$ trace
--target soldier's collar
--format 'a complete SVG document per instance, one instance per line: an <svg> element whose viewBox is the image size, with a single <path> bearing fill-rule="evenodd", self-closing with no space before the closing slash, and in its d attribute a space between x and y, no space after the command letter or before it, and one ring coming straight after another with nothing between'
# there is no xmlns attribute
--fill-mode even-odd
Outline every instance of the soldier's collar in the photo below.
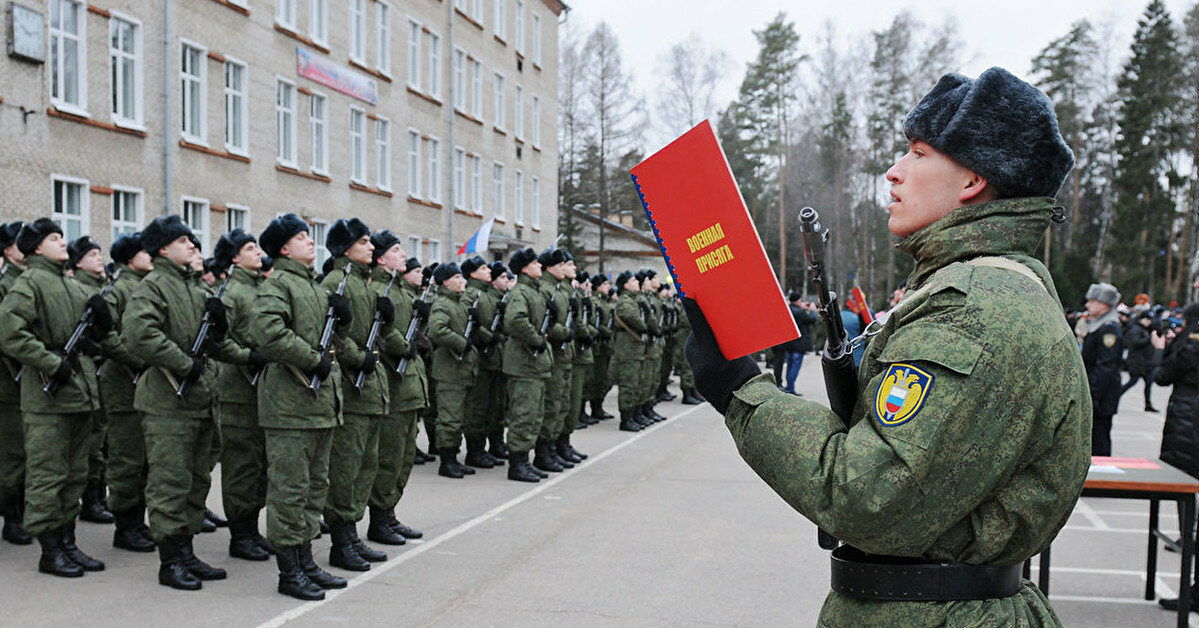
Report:
<svg viewBox="0 0 1199 628"><path fill-rule="evenodd" d="M42 255L32 254L26 257L26 269L39 269L44 270L61 275L64 271L65 267L65 261L59 262L54 261Z"/></svg>
<svg viewBox="0 0 1199 628"><path fill-rule="evenodd" d="M274 266L275 269L294 274L311 279L315 276L314 270L311 266L305 265L295 260L285 256L281 255L275 259Z"/></svg>

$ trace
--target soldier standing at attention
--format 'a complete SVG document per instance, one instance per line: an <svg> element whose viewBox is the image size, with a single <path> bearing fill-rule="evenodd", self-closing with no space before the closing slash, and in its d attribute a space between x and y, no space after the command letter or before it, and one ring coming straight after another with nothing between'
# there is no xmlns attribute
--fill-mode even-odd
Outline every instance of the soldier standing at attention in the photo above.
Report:
<svg viewBox="0 0 1199 628"><path fill-rule="evenodd" d="M4 518L2 533L3 539L13 544L27 545L32 543L32 539L22 526L24 503L25 461L24 444L20 408L20 387L17 377L22 364L14 358L3 354L0 348L0 513ZM0 300L25 270L25 259L16 245L16 237L23 224L20 220L0 225L0 249L3 253L3 266L0 271Z"/></svg>
<svg viewBox="0 0 1199 628"><path fill-rule="evenodd" d="M487 469L503 464L502 460L492 456L486 449L489 421L496 410L496 404L503 399L498 393L499 377L499 353L494 351L497 338L492 333L490 327L495 315L499 299L496 292L491 288L492 270L481 257L476 255L464 261L461 266L461 271L466 280L466 288L461 300L468 306L473 306L478 313L472 333L472 341L477 347L478 365L473 383L466 391L465 414L463 433L467 448L467 454L464 460L466 466Z"/></svg>
<svg viewBox="0 0 1199 628"><path fill-rule="evenodd" d="M537 286L542 270L536 254L530 247L516 252L510 258L509 267L519 277L505 310L502 324L508 337L503 348L503 371L508 380L509 420L507 447L509 451L508 478L515 481L538 482L541 476L529 462L529 452L537 443L546 411L546 388L552 366L547 339L540 333L546 316L552 315Z"/></svg>
<svg viewBox="0 0 1199 628"><path fill-rule="evenodd" d="M569 311L570 283L566 277L568 256L564 250L556 248L543 251L538 259L544 272L538 281L538 287L554 316L548 335L553 367L546 388L545 415L537 444L534 465L539 470L549 472L560 472L575 465L558 455L556 442L562 431L562 423L568 412L571 375L573 359L573 346L571 342L571 329L566 325Z"/></svg>
<svg viewBox="0 0 1199 628"><path fill-rule="evenodd" d="M502 321L507 304L504 299L508 291L512 288L514 277L502 261L496 261L490 264L492 280L488 291L496 305L496 312L487 324L490 325L498 314L500 323L490 346L484 349L484 357L481 368L492 368L495 377L494 394L488 401L488 407L486 419L486 429L489 446L488 452L495 461L496 465L502 465L508 457L508 450L505 444L505 432L508 403L506 378L502 371L503 346L507 338L503 328Z"/></svg>
<svg viewBox="0 0 1199 628"><path fill-rule="evenodd" d="M106 463L105 456L105 441L107 429L107 418L102 407L93 414L91 441L89 445L89 466L87 483L84 490L79 519L95 523L113 523L113 514L106 509L105 482ZM72 272L72 277L84 290L89 297L100 293L105 284L104 261L100 246L88 236L82 236L68 243L68 262L66 268Z"/></svg>
<svg viewBox="0 0 1199 628"><path fill-rule="evenodd" d="M329 491L324 516L333 540L329 564L353 571L369 571L370 562L386 562L387 555L366 545L358 536L356 525L364 516L369 495L378 467L379 433L386 415L389 398L387 377L379 363L377 349L368 352L366 345L376 308L381 312L384 333L394 321L394 309L391 301L376 293L369 284L374 249L371 243L369 228L357 218L337 220L329 230L325 245L334 259L333 268L322 281L322 286L332 293L345 278L344 297L351 315L339 335L337 358L341 366L341 388L345 393L342 406L343 424L335 430L329 466ZM362 390L354 388L359 371L366 373Z"/></svg>
<svg viewBox="0 0 1199 628"><path fill-rule="evenodd" d="M641 282L637 276L626 270L617 277L617 284L620 289L614 308L615 328L611 369L615 371L620 419L619 430L624 431L640 431L651 423L642 414L642 384L648 338L644 304L638 298Z"/></svg>
<svg viewBox="0 0 1199 628"><path fill-rule="evenodd" d="M1120 372L1123 353L1123 332L1118 315L1114 308L1119 303L1120 295L1115 287L1106 283L1090 285L1085 295L1087 314L1085 324L1086 334L1082 341L1081 354L1088 377L1093 407L1091 456L1110 456L1112 418L1118 409L1122 377Z"/></svg>
<svg viewBox="0 0 1199 628"><path fill-rule="evenodd" d="M328 492L329 458L334 428L340 423L340 368L330 351L318 351L328 309L332 306L335 319L344 326L351 315L347 304L316 283L313 265L316 257L315 244L308 234L308 224L291 212L272 221L259 237L260 248L274 260L274 273L260 285L254 304L255 315L247 337L250 344L260 349L268 362L260 377L257 392L259 425L264 429L268 468L266 539L275 552L279 571L278 592L303 600L324 600L324 589L346 588L346 580L323 571L313 560L311 542L319 533L319 523ZM309 386L314 377L320 386L314 390Z"/></svg>
<svg viewBox="0 0 1199 628"><path fill-rule="evenodd" d="M247 337L255 316L254 303L263 278L261 274L262 258L256 238L239 227L220 237L214 249L214 267L226 272L233 266L222 300L226 305L229 324L228 338L246 364L220 362L217 392L217 417L221 432L221 481L222 503L231 536L229 548L230 556L255 561L269 561L270 547L258 531L259 512L265 507L267 484L267 465L264 433L258 422L257 395L253 379L266 365L266 358L253 348Z"/></svg>
<svg viewBox="0 0 1199 628"><path fill-rule="evenodd" d="M662 357L658 372L659 376L658 385L655 391L655 398L656 402L672 401L677 397L668 390L673 363L673 357L675 353L676 324L675 322L681 312L676 312L670 284L660 283L656 292L663 311L662 348Z"/></svg>
<svg viewBox="0 0 1199 628"><path fill-rule="evenodd" d="M591 318L586 291L579 288L579 273L573 260L568 259L565 286L569 288L569 307L575 312L571 330L573 339L571 343L574 351L570 383L561 429L556 444L556 454L565 461L577 464L589 457L571 445L571 436L581 420L583 392L586 377L590 374L594 360L592 348L596 334L594 324Z"/></svg>
<svg viewBox="0 0 1199 628"><path fill-rule="evenodd" d="M649 343L646 349L645 363L641 373L641 408L644 419L651 423L666 419L653 408L658 403L657 390L662 360L664 334L662 328L662 302L658 295L660 284L653 269L645 268L637 273L642 276L639 297L644 304Z"/></svg>
<svg viewBox="0 0 1199 628"><path fill-rule="evenodd" d="M228 325L223 303L214 297L207 297L194 282L195 271L188 268L196 253L189 227L176 214L153 220L142 233L142 244L153 256L154 269L134 289L122 318L122 342L129 351L144 358L148 367L136 386L134 405L143 415L148 466L146 493L151 533L159 548L161 563L158 578L160 584L183 590L199 590L203 580L224 580L226 571L208 565L193 553L192 538L201 531L205 516L205 499L210 489L215 421L212 415L216 367L205 359L206 355L243 364L246 357L237 355L224 338ZM209 339L199 355L189 353L205 314L212 323ZM190 382L190 391L181 397L177 392L185 382Z"/></svg>
<svg viewBox="0 0 1199 628"><path fill-rule="evenodd" d="M613 338L616 328L614 319L614 305L610 298L611 290L611 283L605 275L595 274L590 279L592 294L591 299L595 307L595 317L594 322L597 332L597 339L593 351L594 361L592 373L587 383L586 395L590 406L590 418L592 423L614 417L603 409L602 404L612 385L609 368L613 350Z"/></svg>
<svg viewBox="0 0 1199 628"><path fill-rule="evenodd" d="M477 345L483 344L481 337L473 332L470 340L465 335L469 321L473 319L478 328L479 311L464 300L466 281L456 263L450 262L438 265L433 274L434 281L441 289L440 297L433 304L429 320L429 339L434 344L431 377L437 381L438 416L436 442L441 460L438 475L457 479L476 473L473 469L458 463L456 457L460 447L465 420L467 393L474 381L478 360Z"/></svg>
<svg viewBox="0 0 1199 628"><path fill-rule="evenodd" d="M1031 582L1021 580L1021 562L1045 549L1067 520L1082 490L1089 463L1090 396L1082 362L1047 269L1033 257L1053 217L1061 215L1052 201L1074 160L1060 134L1051 102L1042 91L995 67L975 79L947 74L908 115L904 125L910 148L887 172L891 193L889 228L916 262L907 293L869 343L858 376L858 400L848 422L820 404L785 394L748 357L726 361L701 310L690 299L685 302L693 331L686 350L700 392L721 412L743 458L788 504L845 543L832 553L834 586L821 609L820 625L1061 625L1049 601Z"/></svg>
<svg viewBox="0 0 1199 628"><path fill-rule="evenodd" d="M371 239L374 248L375 266L372 272L372 285L380 297L386 292L388 283L393 282L389 296L395 311L395 321L383 337L385 356L381 359L388 379L390 403L388 413L380 429L378 470L369 497L370 517L368 540L391 545L403 545L407 539L422 538L422 533L403 524L396 518L395 508L401 498L414 464L419 410L427 406L427 387L423 362L418 357L414 346L404 338L417 308L418 290L422 283L421 265L416 258L406 258L398 238L388 229L372 234ZM405 374L401 375L395 371L399 362L407 358Z"/></svg>
<svg viewBox="0 0 1199 628"><path fill-rule="evenodd" d="M145 368L145 361L131 352L124 350L115 353L100 370L99 379L101 397L108 420L108 464L109 504L115 520L113 547L138 552L152 552L157 548L144 521L146 511L145 490L148 470L145 440L141 413L134 407L135 379ZM120 329L122 319L134 289L153 268L152 257L143 249L139 233L120 235L110 248L110 256L120 273L114 280L115 285L106 298L114 317L114 329Z"/></svg>
<svg viewBox="0 0 1199 628"><path fill-rule="evenodd" d="M683 309L682 301L677 293L673 297L675 309L678 314L675 347L673 361L674 367L680 372L680 386L683 397L681 401L682 405L699 405L705 403L695 388L694 377L690 366L685 357L685 348L686 340L690 333L690 322Z"/></svg>
<svg viewBox="0 0 1199 628"><path fill-rule="evenodd" d="M107 343L113 322L109 308L100 295L88 296L80 286L63 275L69 252L60 228L47 217L23 225L15 240L25 258L26 270L11 286L0 305L0 351L19 360L26 368L21 380L20 406L26 456L24 529L36 536L42 549L38 571L62 577L80 577L86 571L102 571L105 565L82 552L75 544L75 522L87 474L87 461L92 415L100 409L93 357L102 341ZM90 310L93 321L84 348L64 357L62 350L86 311ZM51 396L43 392L46 384L56 384L57 392Z"/></svg>

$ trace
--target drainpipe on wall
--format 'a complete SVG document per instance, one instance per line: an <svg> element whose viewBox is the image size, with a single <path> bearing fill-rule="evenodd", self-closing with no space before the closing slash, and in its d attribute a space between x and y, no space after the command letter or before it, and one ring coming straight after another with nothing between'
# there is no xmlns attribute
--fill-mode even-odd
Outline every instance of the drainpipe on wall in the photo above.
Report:
<svg viewBox="0 0 1199 628"><path fill-rule="evenodd" d="M171 46L172 34L172 0L163 0L163 79L161 96L163 104L163 173L164 199L163 203L164 215L171 214L173 192L172 187L173 174L172 167L172 157L173 153L171 144L172 130L171 116L172 54Z"/></svg>
<svg viewBox="0 0 1199 628"><path fill-rule="evenodd" d="M454 105L456 96L453 75L454 53L455 49L454 28L454 2L445 2L449 20L449 35L448 48L450 53L446 58L449 63L445 66L451 68L448 92L450 107L446 108L448 127L448 143L446 147L449 157L445 162L449 166L443 169L446 174L446 188L449 192L444 197L446 201L445 206L449 208L448 216L447 261L455 256L457 250L455 246L455 217L453 193L455 142L455 120ZM450 254L449 250L453 250L455 254Z"/></svg>

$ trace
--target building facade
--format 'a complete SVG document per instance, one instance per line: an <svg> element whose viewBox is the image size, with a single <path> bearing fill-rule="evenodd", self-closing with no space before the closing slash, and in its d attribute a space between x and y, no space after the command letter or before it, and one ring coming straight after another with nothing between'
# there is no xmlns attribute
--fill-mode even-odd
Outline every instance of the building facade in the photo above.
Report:
<svg viewBox="0 0 1199 628"><path fill-rule="evenodd" d="M547 247L556 235L558 25L567 7L556 0L96 0L14 0L7 3L8 52L0 60L0 214L2 221L52 215L72 238L88 232L106 247L118 233L137 230L157 216L178 212L194 228L207 252L222 233L239 226L257 234L280 213L294 212L308 219L321 246L328 226L339 217L359 216L374 229L392 228L410 254L427 261L446 261L487 219L496 218L491 256L498 259L517 246Z"/></svg>

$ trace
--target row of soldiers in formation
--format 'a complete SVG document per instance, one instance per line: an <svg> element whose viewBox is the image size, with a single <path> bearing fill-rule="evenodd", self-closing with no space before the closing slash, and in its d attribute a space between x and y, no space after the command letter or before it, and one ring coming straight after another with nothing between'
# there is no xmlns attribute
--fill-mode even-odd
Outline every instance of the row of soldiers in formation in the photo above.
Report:
<svg viewBox="0 0 1199 628"><path fill-rule="evenodd" d="M506 463L508 479L534 483L587 458L571 445L571 432L609 417L601 402L616 383L622 431L637 431L662 418L653 405L674 397L665 390L672 367L680 368L685 403L700 403L681 349L688 330L681 306L652 270L587 277L563 249L517 251L506 265L477 257L423 268L388 230L373 232L358 218L338 220L329 230L325 245L332 258L319 276L314 267L316 249L305 220L291 213L274 219L257 238L238 228L220 237L207 264L194 234L178 216L158 217L141 232L116 238L107 274L99 246L86 236L69 243L51 219L0 224L0 361L0 500L6 541L41 545L38 571L68 578L105 568L75 545L75 519L114 520L114 547L160 554L159 583L190 591L227 574L196 557L191 539L216 517L205 509L213 468L220 461L222 498L234 557L264 561L276 555L279 592L302 600L323 599L325 590L347 585L314 562L311 543L326 526L331 538L330 565L359 572L388 557L359 538L357 524L369 511L368 540L397 546L422 534L398 521L395 512L418 456L418 425L423 416L431 449L440 457L439 475L456 479ZM266 538L257 531L261 510L266 509ZM465 466L456 460L465 436Z"/></svg>

